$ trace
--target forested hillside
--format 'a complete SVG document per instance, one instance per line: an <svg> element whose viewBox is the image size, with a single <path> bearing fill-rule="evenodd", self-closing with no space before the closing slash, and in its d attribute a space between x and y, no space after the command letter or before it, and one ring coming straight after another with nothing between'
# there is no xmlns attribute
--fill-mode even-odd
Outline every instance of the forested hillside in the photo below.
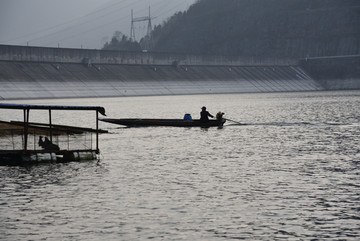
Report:
<svg viewBox="0 0 360 241"><path fill-rule="evenodd" d="M280 57L303 57L326 56L349 55L360 54L360 0L200 0L191 6L187 12L181 12L175 15L163 24L155 27L152 34L152 51L163 52L228 55Z"/></svg>

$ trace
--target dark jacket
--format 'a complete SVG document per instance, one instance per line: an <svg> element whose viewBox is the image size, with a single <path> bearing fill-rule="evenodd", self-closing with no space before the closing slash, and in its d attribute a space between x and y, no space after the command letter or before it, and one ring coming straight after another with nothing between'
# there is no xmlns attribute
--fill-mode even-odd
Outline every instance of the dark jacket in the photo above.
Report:
<svg viewBox="0 0 360 241"><path fill-rule="evenodd" d="M209 117L213 117L211 118L215 117L208 112L209 111L203 110L200 112L200 117L201 115L200 120L202 122L208 122L209 120L208 116Z"/></svg>

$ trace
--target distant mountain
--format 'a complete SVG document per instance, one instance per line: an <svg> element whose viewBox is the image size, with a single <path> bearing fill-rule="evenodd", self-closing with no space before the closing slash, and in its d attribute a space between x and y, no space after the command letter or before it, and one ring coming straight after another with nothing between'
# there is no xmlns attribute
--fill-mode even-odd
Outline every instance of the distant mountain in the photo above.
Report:
<svg viewBox="0 0 360 241"><path fill-rule="evenodd" d="M304 57L350 55L360 54L360 0L200 0L184 12L180 12L176 14L163 24L155 27L152 33L152 51L161 52L228 55L276 57Z"/></svg>

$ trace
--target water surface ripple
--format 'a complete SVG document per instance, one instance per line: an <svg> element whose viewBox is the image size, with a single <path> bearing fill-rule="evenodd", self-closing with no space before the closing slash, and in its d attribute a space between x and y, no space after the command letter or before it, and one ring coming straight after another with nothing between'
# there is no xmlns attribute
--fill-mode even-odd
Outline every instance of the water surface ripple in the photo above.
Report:
<svg viewBox="0 0 360 241"><path fill-rule="evenodd" d="M119 98L109 99L53 100L45 103L97 105L105 106L110 117L143 117L176 118L187 112L197 116L202 106L206 105L211 112L224 111L228 118L248 125L244 125L228 122L224 128L124 128L101 122L101 128L109 129L110 133L101 135L101 161L61 164L51 164L23 167L0 167L0 240L231 240L235 239L262 240L357 240L360 235L360 193L359 172L360 160L359 142L360 91L348 92L292 93L284 94L218 95ZM92 123L93 119L81 116L85 123ZM65 114L57 118L65 121L71 117ZM44 100L30 102L45 104Z"/></svg>

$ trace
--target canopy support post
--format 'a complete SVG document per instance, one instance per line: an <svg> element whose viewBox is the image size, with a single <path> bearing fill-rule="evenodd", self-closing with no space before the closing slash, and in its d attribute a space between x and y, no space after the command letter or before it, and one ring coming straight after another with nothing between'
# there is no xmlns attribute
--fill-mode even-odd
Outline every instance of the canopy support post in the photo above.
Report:
<svg viewBox="0 0 360 241"><path fill-rule="evenodd" d="M27 151L28 140L28 136L29 120L29 113L30 109L24 109L24 151Z"/></svg>
<svg viewBox="0 0 360 241"><path fill-rule="evenodd" d="M100 111L96 110L96 152L99 153L99 126L98 122L99 122L98 118L99 112Z"/></svg>
<svg viewBox="0 0 360 241"><path fill-rule="evenodd" d="M51 109L49 109L49 121L50 135L50 141L52 142L53 141L52 134L52 120Z"/></svg>

